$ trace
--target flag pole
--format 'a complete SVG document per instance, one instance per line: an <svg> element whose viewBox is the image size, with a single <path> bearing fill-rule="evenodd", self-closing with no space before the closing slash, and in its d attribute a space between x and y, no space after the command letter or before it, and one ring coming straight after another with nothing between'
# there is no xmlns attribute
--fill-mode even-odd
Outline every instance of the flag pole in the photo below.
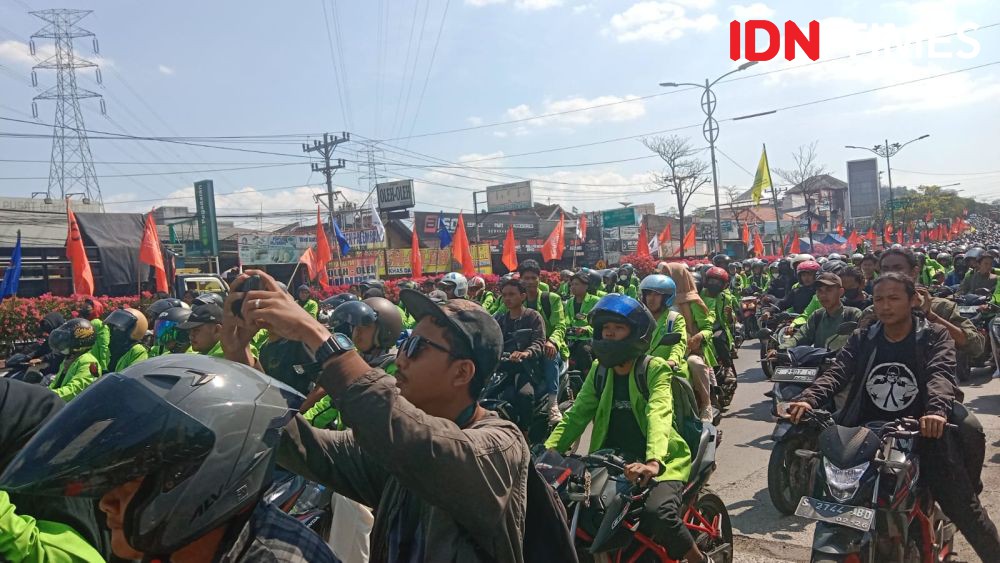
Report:
<svg viewBox="0 0 1000 563"><path fill-rule="evenodd" d="M301 261L297 261L295 267L294 267L291 275L287 283L286 282L286 287L291 287L295 276L297 272L298 268L301 263Z"/></svg>

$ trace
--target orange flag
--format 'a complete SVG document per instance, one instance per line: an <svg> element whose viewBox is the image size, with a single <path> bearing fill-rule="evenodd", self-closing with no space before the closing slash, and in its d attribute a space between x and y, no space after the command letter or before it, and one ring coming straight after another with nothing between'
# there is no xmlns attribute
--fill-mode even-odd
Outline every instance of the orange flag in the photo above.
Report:
<svg viewBox="0 0 1000 563"><path fill-rule="evenodd" d="M696 232L695 225L693 222L685 235L682 244L682 249L686 250L689 249L695 248L696 242Z"/></svg>
<svg viewBox="0 0 1000 563"><path fill-rule="evenodd" d="M74 294L87 295L94 295L95 285L92 271L86 253L81 234L75 215L71 210L67 198L68 233L66 243L66 254L71 263L74 289Z"/></svg>
<svg viewBox="0 0 1000 563"><path fill-rule="evenodd" d="M518 264L516 252L517 243L514 234L513 225L510 225L503 244L502 257L502 263L512 272L517 270Z"/></svg>
<svg viewBox="0 0 1000 563"><path fill-rule="evenodd" d="M844 236L844 226L842 221L841 220L838 224L837 231L838 235L842 237Z"/></svg>
<svg viewBox="0 0 1000 563"><path fill-rule="evenodd" d="M750 242L750 236L749 225L746 223L744 223L742 231L742 241L749 246Z"/></svg>
<svg viewBox="0 0 1000 563"><path fill-rule="evenodd" d="M851 247L856 248L859 244L861 242L861 238L858 234L856 230L852 230L852 231L848 238L848 242Z"/></svg>
<svg viewBox="0 0 1000 563"><path fill-rule="evenodd" d="M757 257L763 256L764 250L764 246L759 232L755 232L754 242L753 246L753 250Z"/></svg>
<svg viewBox="0 0 1000 563"><path fill-rule="evenodd" d="M671 226L668 221L665 227L659 235L659 242L661 246L666 244L672 240Z"/></svg>
<svg viewBox="0 0 1000 563"><path fill-rule="evenodd" d="M800 240L797 230L792 235L792 239L791 246L789 252L792 254L797 254L801 253L800 244Z"/></svg>
<svg viewBox="0 0 1000 563"><path fill-rule="evenodd" d="M311 276L318 276L321 287L327 290L330 286L327 270L327 266L332 259L332 252L326 234L318 205L317 210L317 224L316 229L317 245L314 257L314 272Z"/></svg>
<svg viewBox="0 0 1000 563"><path fill-rule="evenodd" d="M647 229L645 222L644 221L640 228L639 236L637 244L636 254L639 256L649 257L651 256L649 247L649 243Z"/></svg>
<svg viewBox="0 0 1000 563"><path fill-rule="evenodd" d="M903 232L902 230L898 230L897 232L896 230L896 241L899 245L904 243Z"/></svg>
<svg viewBox="0 0 1000 563"><path fill-rule="evenodd" d="M415 225L412 231L411 246L411 258L410 262L411 266L411 277L416 278L422 277L423 274L422 269L422 256L420 250L416 227Z"/></svg>
<svg viewBox="0 0 1000 563"><path fill-rule="evenodd" d="M311 280L315 279L316 275L316 263L315 254L311 246L302 253L298 261L306 266L308 273L308 278Z"/></svg>
<svg viewBox="0 0 1000 563"><path fill-rule="evenodd" d="M460 212L458 223L452 241L452 249L453 257L462 267L462 273L469 278L476 274L474 260L471 254L471 250L466 231L463 215Z"/></svg>
<svg viewBox="0 0 1000 563"><path fill-rule="evenodd" d="M865 237L866 238L871 242L874 244L876 237L873 227L871 227L868 231Z"/></svg>
<svg viewBox="0 0 1000 563"><path fill-rule="evenodd" d="M139 256L140 262L153 266L155 270L155 284L157 292L169 292L168 284L157 231L154 217L152 211L146 215L145 227L143 236L140 247Z"/></svg>
<svg viewBox="0 0 1000 563"><path fill-rule="evenodd" d="M559 221L541 248L541 253L544 261L548 261L561 259L564 251L564 238L563 234L564 226L564 218L562 214Z"/></svg>

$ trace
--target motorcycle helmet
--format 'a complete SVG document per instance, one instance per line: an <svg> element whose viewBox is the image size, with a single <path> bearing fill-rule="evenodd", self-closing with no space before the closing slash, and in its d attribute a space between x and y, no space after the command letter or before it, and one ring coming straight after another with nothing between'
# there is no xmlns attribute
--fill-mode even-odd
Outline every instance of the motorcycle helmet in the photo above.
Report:
<svg viewBox="0 0 1000 563"><path fill-rule="evenodd" d="M375 297L359 301L351 301L338 306L331 315L330 324L336 327L336 331L350 336L354 327L376 325L376 331L374 341L376 347L382 349L391 348L398 338L403 328L402 318L398 308L390 301L384 298Z"/></svg>
<svg viewBox="0 0 1000 563"><path fill-rule="evenodd" d="M855 263L855 265L860 264L860 262L864 259L864 255L860 253L854 253L851 257L851 261Z"/></svg>
<svg viewBox="0 0 1000 563"><path fill-rule="evenodd" d="M639 287L640 295L647 291L658 293L664 296L663 306L667 308L671 307L674 303L676 295L676 285L673 279L668 276L659 274L654 274L646 277L641 281Z"/></svg>
<svg viewBox="0 0 1000 563"><path fill-rule="evenodd" d="M454 295L458 298L465 298L468 293L468 282L465 276L457 272L450 272L445 275L438 283L439 286L447 286L453 290Z"/></svg>
<svg viewBox="0 0 1000 563"><path fill-rule="evenodd" d="M821 268L820 264L813 260L808 260L803 262L802 262L797 266L796 273L797 276L805 272L810 272L818 274Z"/></svg>
<svg viewBox="0 0 1000 563"><path fill-rule="evenodd" d="M86 351L92 348L96 340L96 332L90 321L82 318L75 318L65 322L49 334L48 341L50 349L62 355L68 356L74 353Z"/></svg>
<svg viewBox="0 0 1000 563"><path fill-rule="evenodd" d="M402 289L406 289L419 290L419 286L415 281L411 280L402 280L397 285L397 289L401 291Z"/></svg>
<svg viewBox="0 0 1000 563"><path fill-rule="evenodd" d="M713 266L724 268L728 268L730 261L730 257L724 254L718 254L713 257L711 261Z"/></svg>
<svg viewBox="0 0 1000 563"><path fill-rule="evenodd" d="M160 314L169 309L176 307L182 307L190 309L190 306L179 299L175 298L164 298L153 302L147 309L148 318L155 320L159 318Z"/></svg>
<svg viewBox="0 0 1000 563"><path fill-rule="evenodd" d="M344 302L360 301L359 297L352 293L346 292L344 293L337 294L325 299L321 303L321 307L329 309L335 309Z"/></svg>
<svg viewBox="0 0 1000 563"><path fill-rule="evenodd" d="M144 478L126 510L122 529L129 545L153 558L168 560L170 554L253 507L270 484L277 446L284 426L295 416L304 398L293 389L248 366L208 356L192 354L172 354L139 362L121 372L106 374L64 407L19 451L0 478L3 490L41 496L96 498L130 481Z"/></svg>
<svg viewBox="0 0 1000 563"><path fill-rule="evenodd" d="M192 307L205 304L213 304L223 308L224 303L224 299L222 295L211 292L205 292L198 295L194 300Z"/></svg>
<svg viewBox="0 0 1000 563"><path fill-rule="evenodd" d="M837 253L832 253L827 256L828 261L842 261L845 259L844 258L841 254Z"/></svg>
<svg viewBox="0 0 1000 563"><path fill-rule="evenodd" d="M624 263L619 268L619 275L620 279L627 280L631 278L635 271L634 266L630 263Z"/></svg>
<svg viewBox="0 0 1000 563"><path fill-rule="evenodd" d="M638 301L630 297L617 294L611 294L601 298L589 314L590 325L594 328L592 350L600 365L610 368L634 359L645 353L648 349L656 323L650 312ZM617 341L605 340L603 336L603 327L606 322L620 322L628 325L632 331L626 339Z"/></svg>
<svg viewBox="0 0 1000 563"><path fill-rule="evenodd" d="M831 273L835 274L839 276L843 271L849 267L848 264L840 260L829 260L821 266L821 271L824 273Z"/></svg>
<svg viewBox="0 0 1000 563"><path fill-rule="evenodd" d="M754 272L758 274L762 273L766 265L764 261L759 259L752 260L750 267L752 272Z"/></svg>
<svg viewBox="0 0 1000 563"><path fill-rule="evenodd" d="M180 323L187 322L192 312L191 308L175 307L162 312L156 319L154 325L154 335L156 344L171 351L184 351L190 346L190 335L189 330L179 328Z"/></svg>
<svg viewBox="0 0 1000 563"><path fill-rule="evenodd" d="M769 274L773 277L777 277L779 273L779 263L777 262L773 262L775 263L771 263L768 267Z"/></svg>
<svg viewBox="0 0 1000 563"><path fill-rule="evenodd" d="M727 271L720 267L712 267L707 270L704 276L704 281L708 282L709 279L717 279L722 281L724 287L728 285L730 277Z"/></svg>
<svg viewBox="0 0 1000 563"><path fill-rule="evenodd" d="M480 276L474 276L469 282L469 287L473 287L481 289L485 289L486 285L484 278ZM570 276L573 274L570 271ZM567 269L566 272L569 272Z"/></svg>
<svg viewBox="0 0 1000 563"><path fill-rule="evenodd" d="M619 279L618 273L615 269L611 268L612 269L607 269L602 272L602 281L606 284L612 285L616 285Z"/></svg>
<svg viewBox="0 0 1000 563"><path fill-rule="evenodd" d="M943 253L939 253L936 259L942 266L949 267L952 265L952 256L945 252L941 252Z"/></svg>
<svg viewBox="0 0 1000 563"><path fill-rule="evenodd" d="M820 257L816 260L821 266L824 264L828 261L828 258L826 257Z"/></svg>
<svg viewBox="0 0 1000 563"><path fill-rule="evenodd" d="M129 339L133 341L141 341L145 334L148 328L148 323L145 316L136 309L128 308L114 310L103 322L112 330L128 335Z"/></svg>

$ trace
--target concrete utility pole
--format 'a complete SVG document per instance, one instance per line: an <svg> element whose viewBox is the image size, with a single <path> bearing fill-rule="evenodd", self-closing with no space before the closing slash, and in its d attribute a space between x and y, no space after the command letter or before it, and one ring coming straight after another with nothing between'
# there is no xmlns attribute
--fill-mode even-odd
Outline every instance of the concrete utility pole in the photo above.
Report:
<svg viewBox="0 0 1000 563"><path fill-rule="evenodd" d="M326 194L329 217L331 227L334 220L334 204L336 193L333 188L332 178L336 170L345 168L347 162L343 159L337 159L337 165L332 164L333 150L340 144L350 140L350 133L344 132L339 136L324 133L322 142L315 140L311 146L303 142L302 149L305 153L318 152L324 160L324 165L313 162L311 168L313 172L320 172L324 174L326 181Z"/></svg>

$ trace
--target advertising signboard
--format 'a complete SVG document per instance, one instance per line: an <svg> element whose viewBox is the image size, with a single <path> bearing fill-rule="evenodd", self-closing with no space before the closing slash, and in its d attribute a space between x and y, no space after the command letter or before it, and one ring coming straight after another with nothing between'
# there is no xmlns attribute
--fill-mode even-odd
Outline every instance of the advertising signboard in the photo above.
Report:
<svg viewBox="0 0 1000 563"><path fill-rule="evenodd" d="M397 210L411 208L415 205L413 179L402 180L382 183L376 185L379 209L383 211Z"/></svg>
<svg viewBox="0 0 1000 563"><path fill-rule="evenodd" d="M199 232L199 237L202 247L207 250L209 255L218 257L219 251L218 231L214 195L214 185L212 180L204 180L194 183L195 193L196 215Z"/></svg>
<svg viewBox="0 0 1000 563"><path fill-rule="evenodd" d="M508 184L491 186L487 187L487 208L490 213L495 212L510 211L524 209L528 209L532 207L531 181L524 181Z"/></svg>
<svg viewBox="0 0 1000 563"><path fill-rule="evenodd" d="M878 160L875 158L847 161L848 197L849 201L848 210L849 218L858 218L871 217L876 216L881 205L879 183Z"/></svg>

